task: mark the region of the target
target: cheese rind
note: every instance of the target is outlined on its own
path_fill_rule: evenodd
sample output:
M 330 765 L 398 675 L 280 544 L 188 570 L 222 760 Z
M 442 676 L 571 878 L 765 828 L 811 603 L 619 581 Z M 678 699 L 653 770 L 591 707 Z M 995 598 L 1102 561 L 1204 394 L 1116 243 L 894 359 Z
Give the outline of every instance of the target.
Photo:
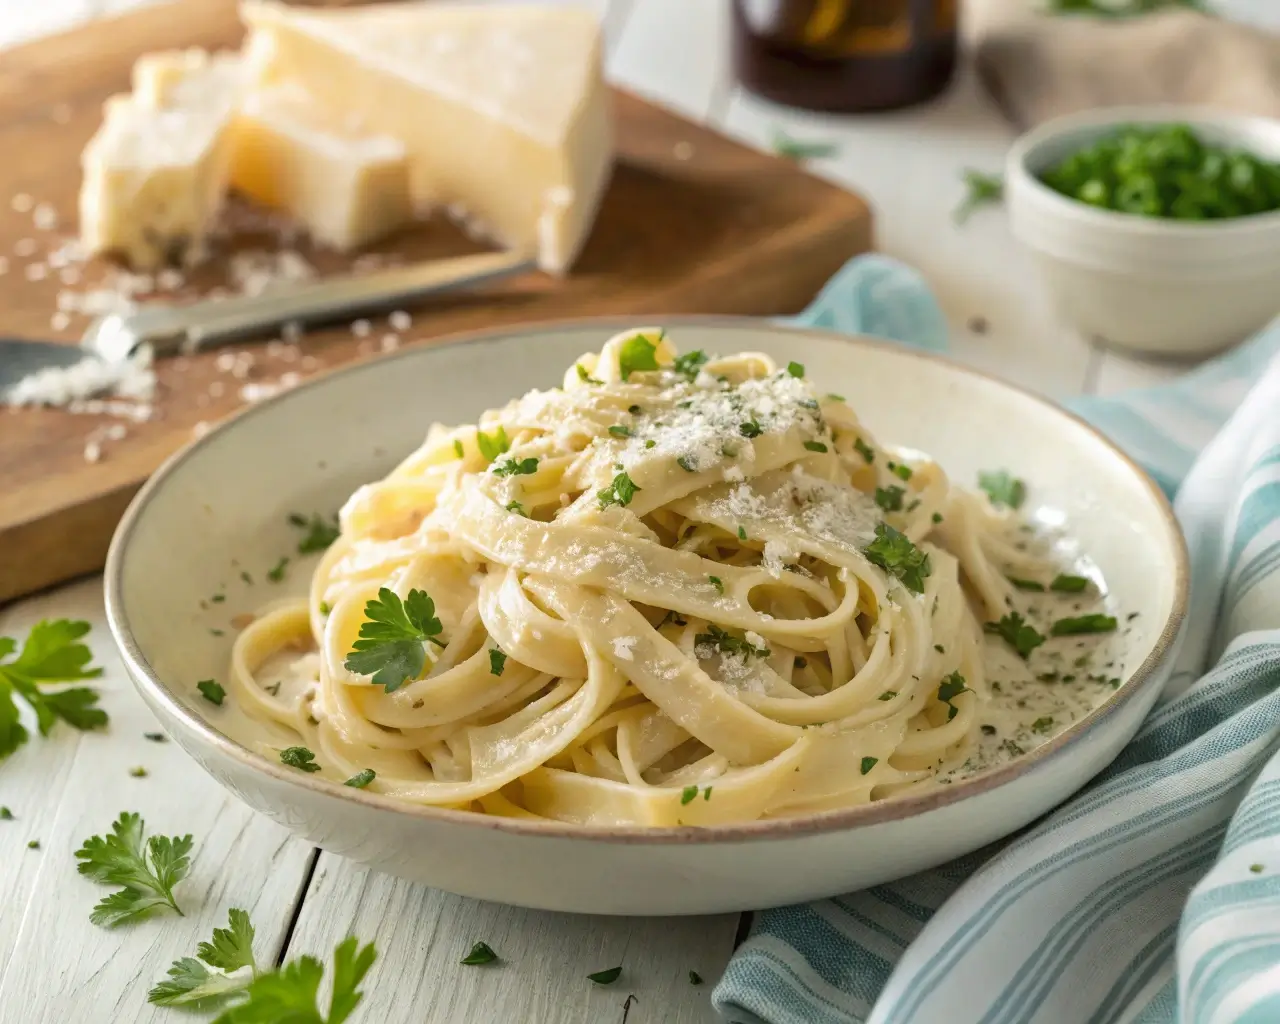
M 599 23 L 589 12 L 569 7 L 397 3 L 336 10 L 303 10 L 266 2 L 246 2 L 241 13 L 252 29 L 271 38 L 263 74 L 265 81 L 299 81 L 335 119 L 350 118 L 406 144 L 415 201 L 465 212 L 466 219 L 509 247 L 537 253 L 541 267 L 557 274 L 566 271 L 585 241 L 612 163 L 611 103 L 602 76 Z
M 403 144 L 391 137 L 334 125 L 303 90 L 295 85 L 270 86 L 247 94 L 235 119 L 231 185 L 262 205 L 284 210 L 306 227 L 315 241 L 346 252 L 378 239 L 413 220 L 414 210 L 410 195 L 407 153 Z
M 104 106 L 104 122 L 82 153 L 83 180 L 79 199 L 81 240 L 88 253 L 118 252 L 136 269 L 152 269 L 167 263 L 195 262 L 203 252 L 203 242 L 221 206 L 228 178 L 230 159 L 230 129 L 238 79 L 234 57 L 181 54 L 155 54 L 136 73 L 143 86 L 138 95 L 111 97 Z

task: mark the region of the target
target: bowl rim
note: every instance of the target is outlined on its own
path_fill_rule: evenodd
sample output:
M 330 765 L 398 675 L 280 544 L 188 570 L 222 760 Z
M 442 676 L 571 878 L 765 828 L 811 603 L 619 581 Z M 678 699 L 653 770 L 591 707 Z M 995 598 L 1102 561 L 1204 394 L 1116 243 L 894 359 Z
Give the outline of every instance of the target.
M 1060 193 L 1046 185 L 1028 165 L 1039 149 L 1067 133 L 1088 128 L 1106 129 L 1131 124 L 1146 125 L 1177 122 L 1243 132 L 1247 126 L 1275 132 L 1280 146 L 1280 120 L 1259 115 L 1243 114 L 1207 105 L 1147 104 L 1099 108 L 1060 115 L 1040 124 L 1016 138 L 1005 160 L 1006 183 L 1028 191 L 1038 203 L 1056 215 L 1072 217 L 1087 225 L 1093 225 L 1133 236 L 1201 240 L 1209 233 L 1226 238 L 1237 238 L 1280 229 L 1280 209 L 1238 217 L 1201 221 L 1187 221 L 1144 216 L 1094 207 Z
M 888 340 L 816 328 L 778 324 L 759 317 L 712 314 L 683 314 L 668 316 L 594 316 L 542 321 L 453 333 L 373 359 L 328 370 L 291 389 L 241 409 L 166 459 L 131 500 L 112 538 L 103 573 L 106 620 L 133 683 L 147 703 L 179 721 L 190 735 L 241 767 L 312 794 L 424 820 L 528 836 L 600 842 L 667 845 L 736 843 L 832 833 L 902 820 L 978 797 L 1034 771 L 1063 755 L 1146 688 L 1156 671 L 1174 652 L 1186 615 L 1189 596 L 1189 557 L 1185 540 L 1168 498 L 1151 477 L 1117 445 L 1081 417 L 1028 390 L 944 356 Z M 598 329 L 602 335 L 631 327 L 641 320 L 671 327 L 767 328 L 782 335 L 816 336 L 829 341 L 883 350 L 910 359 L 939 364 L 952 371 L 1011 391 L 1083 429 L 1129 469 L 1157 506 L 1173 549 L 1173 602 L 1151 651 L 1107 700 L 1052 739 L 1023 756 L 950 785 L 925 792 L 812 815 L 701 827 L 597 826 L 494 816 L 408 802 L 300 773 L 251 750 L 213 727 L 205 718 L 188 709 L 150 666 L 130 626 L 123 593 L 123 570 L 132 538 L 150 502 L 177 469 L 226 432 L 242 428 L 263 410 L 288 401 L 294 392 L 323 387 L 338 374 L 353 375 L 435 349 L 495 344 L 520 335 L 552 333 L 572 329 Z

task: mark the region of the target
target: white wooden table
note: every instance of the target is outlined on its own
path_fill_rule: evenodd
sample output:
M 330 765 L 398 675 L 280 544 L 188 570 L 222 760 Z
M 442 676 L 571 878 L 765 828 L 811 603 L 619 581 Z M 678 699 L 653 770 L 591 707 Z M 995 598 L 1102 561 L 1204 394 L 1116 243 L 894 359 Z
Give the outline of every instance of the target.
M 0 765 L 0 805 L 11 807 L 16 821 L 0 821 L 0 1024 L 101 1024 L 182 1020 L 183 1013 L 148 1006 L 145 995 L 175 957 L 188 956 L 235 905 L 249 910 L 257 927 L 259 961 L 265 964 L 311 952 L 328 962 L 334 945 L 351 931 L 380 951 L 357 1020 L 399 1024 L 619 1022 L 669 1024 L 715 1020 L 708 997 L 735 944 L 741 923 L 738 915 L 670 920 L 607 919 L 538 913 L 467 900 L 373 873 L 301 842 L 228 795 L 174 745 L 143 739 L 157 725 L 130 685 L 105 630 L 100 581 L 96 577 L 0 610 L 0 635 L 22 637 L 39 618 L 80 617 L 94 624 L 89 640 L 106 671 L 100 687 L 112 720 L 109 732 L 84 734 L 61 726 Z M 1058 399 L 1158 383 L 1183 369 L 1141 363 L 1101 350 L 1056 323 L 999 210 L 981 211 L 961 230 L 950 217 L 961 196 L 959 167 L 998 169 L 1012 134 L 965 70 L 941 102 L 900 113 L 844 119 L 787 111 L 755 100 L 734 87 L 727 68 L 725 0 L 594 0 L 606 23 L 610 72 L 616 81 L 748 142 L 766 146 L 773 130 L 840 143 L 840 155 L 814 163 L 815 172 L 858 189 L 876 208 L 879 247 L 919 268 L 936 288 L 951 325 L 952 351 L 964 360 Z M 102 833 L 123 809 L 139 810 L 156 831 L 196 836 L 195 869 L 181 890 L 186 917 L 167 916 L 109 931 L 90 925 L 87 912 L 105 890 L 76 875 L 73 852 L 87 835 Z M 135 5 L 137 0 L 0 0 L 0 47 Z M 1274 0 L 1234 0 L 1232 13 L 1280 26 Z M 462 967 L 457 963 L 477 939 L 487 941 L 503 958 L 497 967 Z M 609 989 L 594 986 L 585 975 L 622 963 L 624 977 Z M 984 334 L 966 326 L 974 316 L 988 321 Z M 690 969 L 706 980 L 700 987 L 689 984 Z M 147 768 L 146 778 L 131 777 L 135 765 Z

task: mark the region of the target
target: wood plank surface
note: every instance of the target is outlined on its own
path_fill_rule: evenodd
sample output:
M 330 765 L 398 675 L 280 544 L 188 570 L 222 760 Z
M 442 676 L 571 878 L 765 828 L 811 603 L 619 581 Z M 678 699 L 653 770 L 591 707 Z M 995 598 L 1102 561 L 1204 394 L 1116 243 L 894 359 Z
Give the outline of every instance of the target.
M 561 281 L 539 273 L 418 308 L 411 329 L 394 334 L 394 344 L 412 344 L 475 327 L 578 315 L 626 312 L 639 316 L 683 312 L 783 313 L 800 309 L 844 259 L 870 246 L 870 213 L 863 199 L 803 173 L 796 165 L 743 146 L 624 92 L 617 92 L 618 163 L 595 228 L 575 272 Z M 0 197 L 30 197 L 26 203 L 0 205 L 0 239 L 9 240 L 0 282 L 0 334 L 76 341 L 90 319 L 81 315 L 56 316 L 60 292 L 83 293 L 111 276 L 105 261 L 67 267 L 64 246 L 74 232 L 80 149 L 97 126 L 103 99 L 126 88 L 132 62 L 139 53 L 172 46 L 237 46 L 241 35 L 233 4 L 223 0 L 180 0 L 181 17 L 163 4 L 7 51 L 0 65 L 0 152 L 22 152 L 23 160 L 0 162 Z M 103 458 L 87 463 L 85 442 L 105 420 L 46 408 L 0 414 L 0 601 L 99 568 L 119 510 L 143 479 L 198 428 L 242 406 L 241 380 L 207 354 L 162 363 L 156 415 L 148 422 L 127 424 L 127 436 L 102 446 Z M 291 372 L 303 377 L 375 355 L 388 324 L 377 320 L 363 343 L 346 328 L 308 333 L 299 352 L 292 346 L 256 347 L 248 380 L 270 383 Z M 450 224 L 435 220 L 392 238 L 376 250 L 387 258 L 414 261 L 474 251 L 477 247 Z M 191 274 L 173 298 L 191 298 L 227 284 L 225 257 Z M 322 274 L 346 270 L 351 261 L 301 246 L 298 251 Z M 227 248 L 278 248 L 271 234 L 249 233 Z M 56 226 L 34 214 L 44 203 L 56 212 Z

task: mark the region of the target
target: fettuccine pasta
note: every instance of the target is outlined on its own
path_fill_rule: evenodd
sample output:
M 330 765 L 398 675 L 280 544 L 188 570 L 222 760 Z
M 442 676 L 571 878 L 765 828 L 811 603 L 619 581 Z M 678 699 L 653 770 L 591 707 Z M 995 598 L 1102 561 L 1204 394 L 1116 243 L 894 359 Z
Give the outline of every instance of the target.
M 796 363 L 780 369 L 764 354 L 679 355 L 661 330 L 623 332 L 567 369 L 561 388 L 532 392 L 466 427 L 432 426 L 425 443 L 383 480 L 358 489 L 340 513 L 341 533 L 315 570 L 308 601 L 277 605 L 244 628 L 233 647 L 232 694 L 251 715 L 287 725 L 334 779 L 359 776 L 368 789 L 412 803 L 594 825 L 698 826 L 807 814 L 862 804 L 929 784 L 970 755 L 986 690 L 981 622 L 1000 617 L 1011 601 L 1008 574 L 1031 575 L 1045 568 L 1006 536 L 1007 515 L 981 495 L 953 487 L 936 462 L 878 444 L 843 400 L 814 386 Z M 299 685 L 269 686 L 266 665 L 290 659 Z

